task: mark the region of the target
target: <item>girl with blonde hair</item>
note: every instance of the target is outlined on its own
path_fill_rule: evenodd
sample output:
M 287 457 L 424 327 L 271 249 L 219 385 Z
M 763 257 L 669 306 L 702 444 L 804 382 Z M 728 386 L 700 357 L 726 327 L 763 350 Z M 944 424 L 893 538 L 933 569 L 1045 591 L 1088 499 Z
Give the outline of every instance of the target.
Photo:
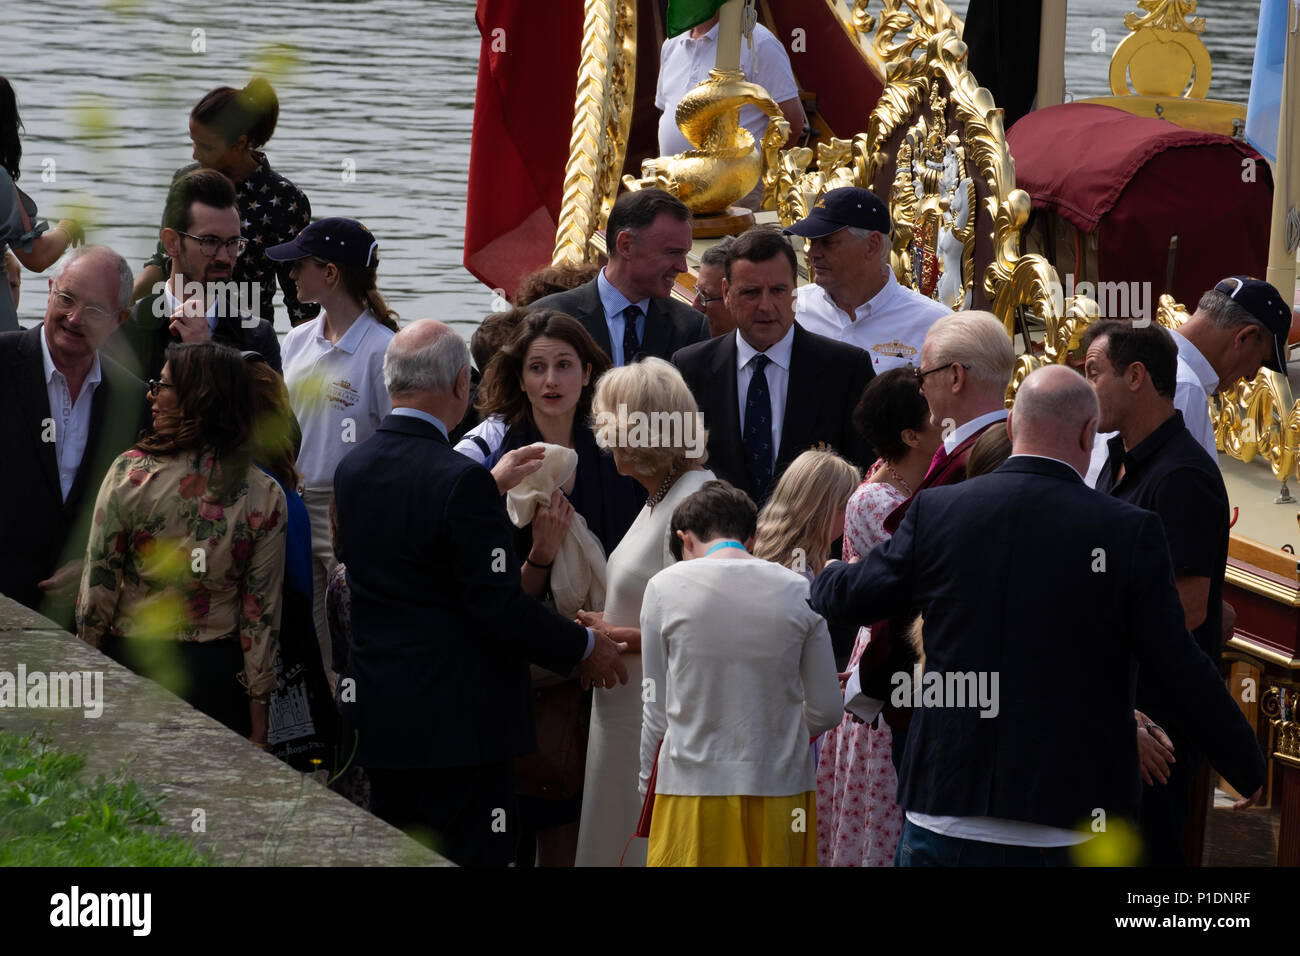
M 824 568 L 833 542 L 843 534 L 846 504 L 862 477 L 856 467 L 831 451 L 809 450 L 799 455 L 784 472 L 770 498 L 759 514 L 754 551 L 755 556 L 786 566 L 812 579 Z

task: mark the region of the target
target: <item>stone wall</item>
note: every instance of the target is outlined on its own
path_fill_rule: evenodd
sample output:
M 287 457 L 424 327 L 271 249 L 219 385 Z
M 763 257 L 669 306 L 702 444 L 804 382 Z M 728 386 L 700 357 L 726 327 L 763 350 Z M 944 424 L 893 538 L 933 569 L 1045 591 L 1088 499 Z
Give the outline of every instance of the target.
M 65 709 L 0 706 L 0 729 L 18 734 L 42 731 L 61 749 L 86 756 L 89 778 L 124 767 L 145 793 L 167 795 L 159 810 L 173 833 L 195 837 L 196 846 L 212 851 L 224 865 L 452 865 L 448 861 L 306 776 L 299 773 L 148 680 L 139 677 L 34 612 L 0 594 L 0 670 L 17 676 L 21 664 L 27 673 L 85 671 L 102 673 L 103 707 L 99 717 L 88 716 L 83 708 Z M 193 833 L 197 810 L 201 810 L 204 832 Z

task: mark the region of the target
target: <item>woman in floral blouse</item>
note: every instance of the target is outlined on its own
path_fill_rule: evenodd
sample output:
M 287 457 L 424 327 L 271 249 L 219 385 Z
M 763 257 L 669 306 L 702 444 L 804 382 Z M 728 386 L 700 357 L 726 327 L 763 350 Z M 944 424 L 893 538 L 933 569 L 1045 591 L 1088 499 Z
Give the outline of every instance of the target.
M 248 448 L 252 415 L 251 377 L 240 353 L 223 345 L 204 343 L 170 345 L 160 379 L 149 384 L 155 430 L 114 461 L 99 491 L 76 610 L 78 636 L 130 668 L 161 683 L 197 708 L 265 747 L 268 700 L 277 682 L 274 666 L 286 557 L 286 499 L 275 480 L 252 463 Z

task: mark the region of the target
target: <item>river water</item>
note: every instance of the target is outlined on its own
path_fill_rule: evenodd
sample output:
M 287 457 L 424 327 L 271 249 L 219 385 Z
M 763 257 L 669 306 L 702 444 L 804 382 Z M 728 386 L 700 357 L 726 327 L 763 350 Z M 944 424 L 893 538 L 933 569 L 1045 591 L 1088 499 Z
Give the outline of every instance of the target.
M 111 245 L 138 267 L 152 250 L 166 187 L 174 170 L 191 160 L 186 120 L 194 103 L 214 85 L 242 86 L 255 73 L 269 74 L 282 102 L 278 129 L 266 149 L 272 166 L 308 193 L 314 216 L 341 215 L 362 219 L 381 242 L 380 287 L 404 319 L 435 317 L 468 329 L 492 309 L 493 296 L 461 266 L 468 160 L 479 43 L 472 0 L 293 0 L 257 3 L 234 0 L 218 5 L 192 0 L 4 0 L 0 63 L 18 92 L 24 126 L 23 185 L 50 220 L 84 207 L 92 242 Z M 1067 90 L 1076 97 L 1105 94 L 1110 51 L 1128 32 L 1121 20 L 1136 5 L 1122 0 L 1073 0 L 1067 28 Z M 1209 21 L 1204 39 L 1215 64 L 1210 96 L 1244 102 L 1248 91 L 1259 0 L 1202 0 L 1197 12 Z M 45 301 L 45 278 L 26 273 L 19 313 L 24 326 L 39 320 Z M 1093 52 L 1101 31 L 1106 53 Z M 281 307 L 276 327 L 289 328 Z M 967 0 L 952 4 L 962 14 Z

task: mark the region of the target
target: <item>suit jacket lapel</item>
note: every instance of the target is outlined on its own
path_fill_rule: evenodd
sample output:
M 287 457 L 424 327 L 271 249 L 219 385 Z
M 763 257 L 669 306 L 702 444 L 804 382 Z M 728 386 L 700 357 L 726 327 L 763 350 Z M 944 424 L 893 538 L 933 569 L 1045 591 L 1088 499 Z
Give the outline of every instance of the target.
M 612 356 L 612 347 L 606 318 L 599 294 L 597 280 L 593 279 L 582 288 L 582 299 L 579 310 L 580 314 L 573 316 L 586 328 L 607 357 Z
M 710 457 L 716 459 L 723 470 L 729 472 L 738 479 L 737 486 L 753 494 L 752 484 L 745 463 L 738 398 L 737 348 L 735 342 L 735 334 L 731 333 L 721 339 L 715 353 L 707 385 L 709 392 L 708 406 L 714 408 L 716 420 L 705 424 L 710 430 L 709 445 Z
M 649 302 L 646 319 L 644 337 L 641 343 L 641 353 L 660 356 L 671 360 L 671 318 L 664 313 L 660 300 L 652 298 Z
M 794 456 L 789 453 L 795 449 L 802 449 L 806 444 L 816 420 L 816 398 L 821 392 L 817 385 L 818 370 L 815 366 L 815 358 L 808 355 L 808 334 L 796 324 L 792 347 L 790 368 L 788 377 L 780 446 L 777 457 L 778 462 L 791 460 Z M 843 449 L 837 449 L 838 453 L 843 454 Z
M 22 384 L 19 390 L 22 403 L 23 418 L 34 446 L 34 454 L 40 470 L 60 502 L 63 498 L 58 472 L 55 441 L 45 440 L 45 436 L 51 434 L 47 422 L 54 428 L 44 376 L 43 361 L 39 336 L 43 334 L 41 326 L 37 326 L 24 337 L 18 374 L 22 376 Z

